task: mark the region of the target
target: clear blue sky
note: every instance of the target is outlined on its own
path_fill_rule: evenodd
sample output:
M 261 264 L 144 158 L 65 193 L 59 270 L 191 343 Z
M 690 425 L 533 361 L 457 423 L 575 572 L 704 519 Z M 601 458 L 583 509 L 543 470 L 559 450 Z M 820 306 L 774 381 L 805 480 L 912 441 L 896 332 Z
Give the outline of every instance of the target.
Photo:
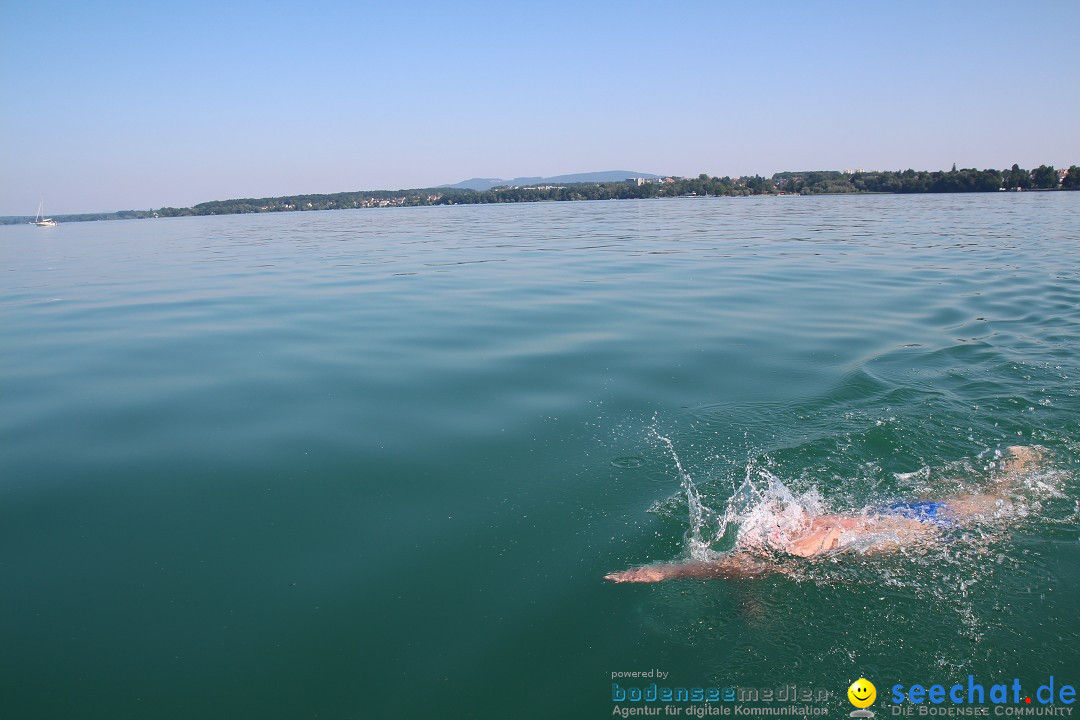
M 720 2 L 411 2 L 94 2 L 8 2 L 0 9 L 0 214 L 32 214 L 43 196 L 50 214 L 188 205 L 212 199 L 437 185 L 476 176 L 505 178 L 617 169 L 684 175 L 740 175 L 794 169 L 995 167 L 1080 164 L 1080 55 L 1076 48 L 1080 2 Z

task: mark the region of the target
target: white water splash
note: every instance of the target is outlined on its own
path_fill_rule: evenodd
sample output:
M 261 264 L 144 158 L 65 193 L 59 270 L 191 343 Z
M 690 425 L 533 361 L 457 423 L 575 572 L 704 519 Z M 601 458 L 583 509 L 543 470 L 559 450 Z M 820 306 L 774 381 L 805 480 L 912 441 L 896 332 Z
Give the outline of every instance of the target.
M 690 525 L 684 537 L 691 558 L 703 561 L 714 559 L 721 553 L 714 547 L 725 539 L 730 529 L 736 530 L 734 544 L 736 548 L 766 552 L 771 547 L 784 546 L 790 537 L 796 537 L 804 531 L 809 519 L 824 512 L 822 500 L 816 489 L 796 496 L 778 477 L 748 461 L 743 482 L 726 501 L 723 512 L 719 512 L 708 505 L 693 479 L 683 466 L 672 441 L 654 428 L 649 428 L 652 435 L 666 446 L 679 473 L 681 488 L 688 504 Z
M 711 553 L 710 545 L 726 533 L 727 518 L 720 519 L 717 523 L 717 515 L 713 510 L 704 504 L 700 493 L 692 478 L 684 468 L 671 440 L 660 434 L 654 427 L 649 429 L 654 437 L 666 445 L 679 472 L 681 486 L 688 503 L 690 519 L 690 526 L 685 537 L 691 556 L 699 560 L 707 560 Z M 719 525 L 718 529 L 708 532 L 708 526 L 714 524 Z

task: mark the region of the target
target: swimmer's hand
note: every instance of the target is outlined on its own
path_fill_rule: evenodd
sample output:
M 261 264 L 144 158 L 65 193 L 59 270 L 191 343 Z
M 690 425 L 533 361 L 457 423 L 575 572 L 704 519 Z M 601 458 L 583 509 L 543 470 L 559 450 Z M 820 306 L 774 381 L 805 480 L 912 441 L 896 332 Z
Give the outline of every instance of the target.
M 765 562 L 744 553 L 739 553 L 722 557 L 709 562 L 695 561 L 683 563 L 660 563 L 607 574 L 604 579 L 618 583 L 634 582 L 639 583 L 659 582 L 672 579 L 720 579 L 737 580 L 758 578 L 785 569 L 775 564 Z
M 670 576 L 666 566 L 655 565 L 651 566 L 644 566 L 624 571 L 606 574 L 604 579 L 610 581 L 618 583 L 631 582 L 641 583 L 650 582 L 659 582 L 669 578 Z
M 1009 474 L 1030 473 L 1039 469 L 1047 453 L 1046 449 L 1040 446 L 1035 445 L 1031 446 L 1011 446 L 1006 449 L 1007 454 L 1001 461 L 1001 470 Z

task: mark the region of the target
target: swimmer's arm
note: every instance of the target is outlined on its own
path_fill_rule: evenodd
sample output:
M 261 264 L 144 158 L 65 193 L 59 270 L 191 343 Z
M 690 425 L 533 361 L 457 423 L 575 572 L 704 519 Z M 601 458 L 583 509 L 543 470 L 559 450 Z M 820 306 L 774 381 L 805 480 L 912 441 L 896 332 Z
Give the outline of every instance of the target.
M 675 579 L 696 579 L 700 580 L 723 579 L 731 580 L 754 579 L 782 570 L 778 565 L 761 561 L 745 554 L 733 554 L 709 562 L 695 561 L 683 563 L 659 563 L 608 574 L 604 579 L 618 583 L 629 582 L 658 582 Z

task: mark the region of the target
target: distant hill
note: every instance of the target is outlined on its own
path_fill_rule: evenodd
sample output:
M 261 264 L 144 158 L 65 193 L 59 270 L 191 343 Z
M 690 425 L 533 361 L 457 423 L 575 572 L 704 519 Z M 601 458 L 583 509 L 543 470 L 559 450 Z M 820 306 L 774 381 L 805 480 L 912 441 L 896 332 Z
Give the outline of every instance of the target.
M 618 170 L 600 172 L 584 173 L 547 177 L 519 177 L 508 180 L 493 178 L 474 178 L 454 184 L 438 186 L 445 188 L 464 189 L 484 191 L 503 185 L 516 186 L 547 184 L 582 183 L 615 182 L 638 177 L 649 179 L 656 179 L 662 176 L 645 173 Z

